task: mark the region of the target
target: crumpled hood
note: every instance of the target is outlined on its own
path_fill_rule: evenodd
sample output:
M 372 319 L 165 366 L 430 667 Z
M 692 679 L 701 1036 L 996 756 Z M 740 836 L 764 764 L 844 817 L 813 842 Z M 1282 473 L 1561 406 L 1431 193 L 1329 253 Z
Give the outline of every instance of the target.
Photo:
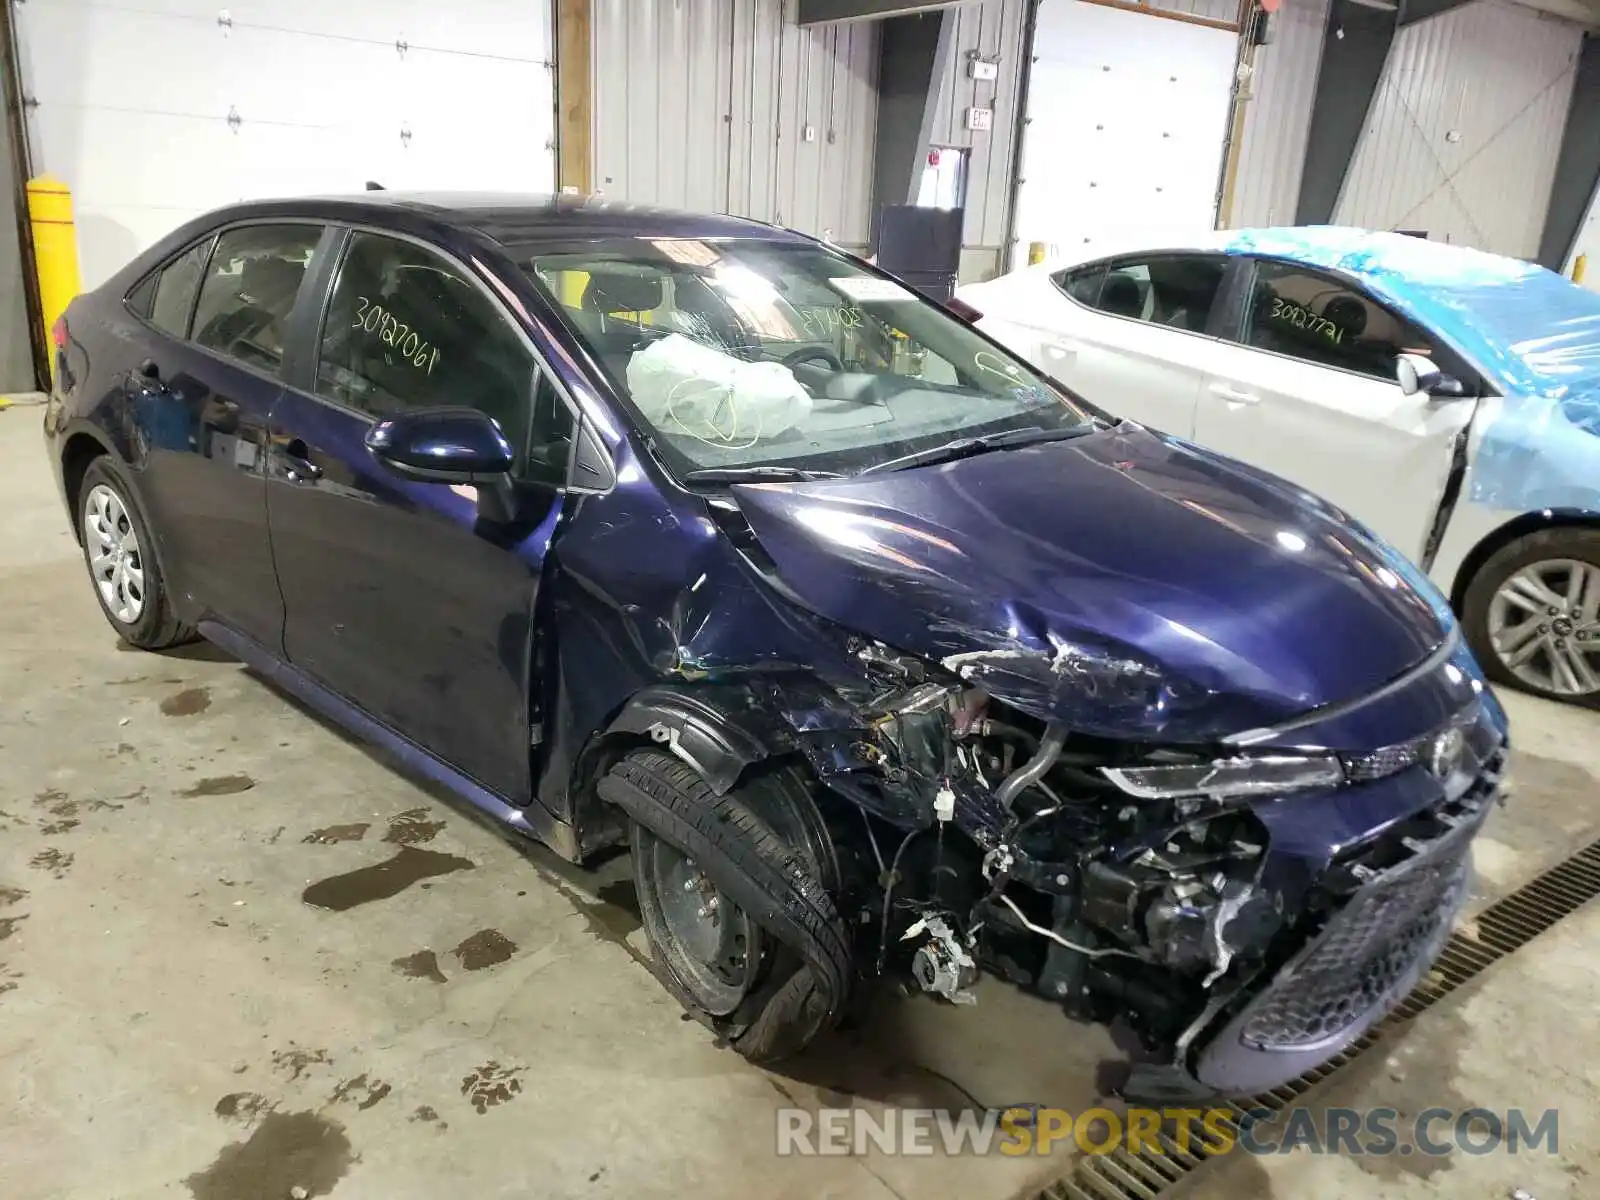
M 1363 695 L 1417 664 L 1447 638 L 1440 597 L 1390 551 L 1352 529 L 1336 510 L 1290 484 L 1132 424 L 1078 439 L 986 453 L 946 464 L 831 482 L 737 486 L 736 499 L 783 581 L 804 603 L 843 626 L 942 664 L 1023 711 L 1104 735 L 1206 742 Z

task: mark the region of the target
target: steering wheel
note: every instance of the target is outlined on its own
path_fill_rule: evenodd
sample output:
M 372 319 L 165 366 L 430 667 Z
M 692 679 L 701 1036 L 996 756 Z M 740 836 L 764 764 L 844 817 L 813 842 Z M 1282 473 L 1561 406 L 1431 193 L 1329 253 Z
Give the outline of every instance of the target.
M 781 361 L 784 366 L 792 368 L 802 362 L 810 360 L 818 360 L 824 362 L 829 368 L 838 373 L 843 373 L 846 369 L 841 359 L 827 348 L 819 346 L 803 346 L 783 357 Z

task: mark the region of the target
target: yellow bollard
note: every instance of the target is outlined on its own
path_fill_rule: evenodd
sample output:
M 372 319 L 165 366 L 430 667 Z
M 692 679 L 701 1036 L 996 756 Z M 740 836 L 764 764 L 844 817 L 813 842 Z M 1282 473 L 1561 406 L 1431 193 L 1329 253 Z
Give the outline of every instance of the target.
M 42 176 L 28 181 L 26 189 L 42 319 L 48 336 L 52 336 L 55 324 L 81 290 L 77 242 L 70 189 L 61 181 L 49 176 Z M 52 379 L 57 368 L 55 352 L 47 347 Z
M 1571 279 L 1576 284 L 1583 284 L 1585 275 L 1587 254 L 1579 254 L 1574 261 Z
M 1043 262 L 1047 256 L 1047 243 L 1036 241 L 1029 244 L 1027 261 L 1029 265 L 1036 265 Z

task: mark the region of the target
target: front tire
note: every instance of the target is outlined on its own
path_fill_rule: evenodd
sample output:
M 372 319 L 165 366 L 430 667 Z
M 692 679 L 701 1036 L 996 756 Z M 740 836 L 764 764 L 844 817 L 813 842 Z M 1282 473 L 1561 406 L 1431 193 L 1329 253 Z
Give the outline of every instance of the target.
M 1492 680 L 1554 700 L 1600 708 L 1600 530 L 1585 528 L 1556 528 L 1523 536 L 1495 553 L 1473 578 L 1464 597 L 1463 622 L 1469 642 Z
M 771 1063 L 798 1053 L 835 1023 L 844 1009 L 855 973 L 849 934 L 835 906 L 840 867 L 803 773 L 789 766 L 766 770 L 719 797 L 689 765 L 656 750 L 638 750 L 624 757 L 600 783 L 601 795 L 629 813 L 634 876 L 642 921 L 662 981 L 684 1007 L 752 1062 Z
M 129 644 L 144 650 L 163 650 L 193 639 L 194 631 L 175 616 L 154 551 L 154 539 L 131 498 L 131 489 L 104 455 L 90 463 L 80 487 L 79 525 L 84 558 L 103 614 L 119 635 Z

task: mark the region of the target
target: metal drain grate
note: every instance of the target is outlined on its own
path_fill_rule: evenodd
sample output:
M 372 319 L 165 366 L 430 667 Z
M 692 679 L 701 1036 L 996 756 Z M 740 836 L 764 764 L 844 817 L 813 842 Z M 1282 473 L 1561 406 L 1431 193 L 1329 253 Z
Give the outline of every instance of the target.
M 1432 970 L 1390 1015 L 1328 1062 L 1287 1085 L 1264 1094 L 1216 1105 L 1242 1118 L 1247 1111 L 1265 1109 L 1276 1113 L 1290 1106 L 1394 1031 L 1600 894 L 1600 843 L 1599 839 L 1529 883 L 1487 907 L 1451 936 Z M 1070 1174 L 1039 1192 L 1035 1200 L 1156 1200 L 1211 1158 L 1182 1151 L 1164 1131 L 1159 1137 L 1166 1154 L 1146 1151 L 1134 1155 L 1122 1147 L 1107 1154 L 1078 1158 Z M 1196 1120 L 1188 1130 L 1190 1147 L 1217 1144 Z

